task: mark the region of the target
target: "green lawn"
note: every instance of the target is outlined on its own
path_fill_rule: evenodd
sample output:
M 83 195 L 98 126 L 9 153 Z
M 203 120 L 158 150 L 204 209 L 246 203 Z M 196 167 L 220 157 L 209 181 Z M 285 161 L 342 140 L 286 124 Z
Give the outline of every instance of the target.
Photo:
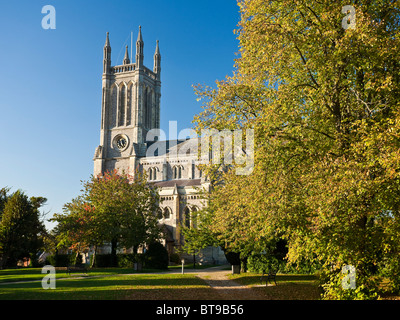
M 0 284 L 0 300 L 26 300 L 24 299 L 35 300 L 84 300 L 88 299 L 92 300 L 147 299 L 170 299 L 172 294 L 178 294 L 181 299 L 189 299 L 193 298 L 192 290 L 195 290 L 207 297 L 207 292 L 211 290 L 203 281 L 193 275 L 169 274 L 128 274 L 87 277 L 76 279 L 71 278 L 67 279 L 60 279 L 56 280 L 56 289 L 42 289 L 41 281 L 10 284 Z M 39 275 L 40 281 L 44 275 Z M 31 273 L 30 280 L 34 277 Z M 16 275 L 13 279 L 17 279 Z
M 20 269 L 10 269 L 0 270 L 0 283 L 8 282 L 23 281 L 40 280 L 46 275 L 41 273 L 42 268 L 24 268 Z M 90 276 L 109 275 L 124 274 L 139 273 L 131 268 L 95 268 L 93 269 L 88 269 L 87 275 Z M 77 272 L 72 273 L 71 276 L 67 274 L 65 268 L 62 268 L 65 270 L 56 270 L 56 278 L 62 278 L 76 276 L 85 276 L 84 274 Z M 158 270 L 152 270 L 143 270 L 143 272 L 149 272 L 160 271 Z
M 76 276 L 94 276 L 107 275 L 128 274 L 145 273 L 160 272 L 160 270 L 152 269 L 144 269 L 140 272 L 136 271 L 132 268 L 88 268 L 88 274 L 83 274 L 79 272 L 73 272 L 71 276 L 66 274 L 66 268 L 61 268 L 64 270 L 56 270 L 56 279 Z M 0 270 L 0 284 L 5 282 L 26 281 L 36 280 L 40 280 L 46 275 L 41 273 L 42 268 L 22 268 L 20 269 L 10 269 Z M 184 271 L 202 269 L 213 267 L 212 265 L 204 265 L 202 266 L 198 265 L 193 269 L 193 264 L 188 264 L 184 266 Z M 182 270 L 180 265 L 175 266 L 169 266 L 168 270 L 178 271 Z

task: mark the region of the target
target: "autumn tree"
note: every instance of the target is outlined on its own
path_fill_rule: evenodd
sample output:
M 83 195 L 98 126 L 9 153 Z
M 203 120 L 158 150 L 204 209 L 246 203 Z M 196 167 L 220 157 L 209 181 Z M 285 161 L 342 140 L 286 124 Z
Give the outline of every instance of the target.
M 103 237 L 101 233 L 101 223 L 96 221 L 96 217 L 94 214 L 94 208 L 89 204 L 83 200 L 82 196 L 80 196 L 65 204 L 63 208 L 63 214 L 55 214 L 51 220 L 57 222 L 57 224 L 53 231 L 56 239 L 56 254 L 61 249 L 72 249 L 76 254 L 76 263 L 80 263 L 77 259 L 82 251 L 86 250 L 92 244 L 95 248 L 103 243 Z
M 214 228 L 220 228 L 220 234 L 235 238 L 233 243 L 243 242 L 248 246 L 254 241 L 266 239 L 278 234 L 289 241 L 288 261 L 294 263 L 305 258 L 323 265 L 325 298 L 375 298 L 378 284 L 377 269 L 383 259 L 392 267 L 389 279 L 394 285 L 396 271 L 395 263 L 400 244 L 397 237 L 399 226 L 399 146 L 400 95 L 399 6 L 398 1 L 280 1 L 244 0 L 239 2 L 241 18 L 237 32 L 240 43 L 239 54 L 233 75 L 217 83 L 217 88 L 197 87 L 197 93 L 204 102 L 204 111 L 194 118 L 197 129 L 210 128 L 221 129 L 255 128 L 255 167 L 251 177 L 234 177 L 232 172 L 225 176 L 226 183 L 215 189 L 220 208 L 215 209 Z M 345 290 L 341 284 L 344 276 L 341 272 L 343 265 L 353 265 L 356 269 L 357 289 Z M 356 15 L 341 10 L 349 4 Z M 242 223 L 235 224 L 229 223 L 236 216 Z M 346 23 L 351 19 L 355 20 L 355 29 Z
M 58 228 L 60 236 L 60 244 L 67 243 L 77 251 L 89 245 L 99 246 L 106 242 L 111 243 L 111 253 L 114 257 L 114 263 L 116 263 L 116 252 L 118 247 L 132 248 L 135 254 L 139 246 L 159 239 L 160 235 L 156 213 L 159 202 L 159 196 L 157 190 L 148 184 L 145 177 L 138 172 L 134 177 L 124 173 L 119 173 L 115 170 L 111 172 L 106 172 L 83 183 L 83 190 L 80 196 L 64 206 L 64 213 L 55 217 L 54 221 L 58 222 Z

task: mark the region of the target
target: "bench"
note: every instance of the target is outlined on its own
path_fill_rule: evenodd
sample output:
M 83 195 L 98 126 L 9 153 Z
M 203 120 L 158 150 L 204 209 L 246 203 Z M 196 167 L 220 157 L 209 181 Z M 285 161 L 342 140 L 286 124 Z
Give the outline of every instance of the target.
M 67 274 L 70 275 L 71 273 L 72 272 L 76 272 L 81 271 L 86 274 L 87 274 L 87 268 L 83 265 L 71 265 L 73 266 L 68 266 L 67 269 Z
M 272 270 L 269 270 L 267 273 L 264 269 L 260 278 L 261 284 L 263 283 L 263 279 L 266 278 L 265 280 L 266 282 L 266 287 L 270 281 L 273 281 L 277 286 L 276 279 L 276 271 Z

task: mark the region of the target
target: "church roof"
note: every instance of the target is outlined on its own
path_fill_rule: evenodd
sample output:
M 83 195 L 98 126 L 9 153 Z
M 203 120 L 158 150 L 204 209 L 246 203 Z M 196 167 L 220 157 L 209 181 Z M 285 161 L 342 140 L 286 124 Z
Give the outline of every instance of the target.
M 183 155 L 189 155 L 197 156 L 198 138 L 190 138 L 192 139 L 180 140 L 169 140 L 163 141 L 147 142 L 147 147 L 148 151 L 151 145 L 152 153 L 154 149 L 154 154 L 147 154 L 147 156 L 153 156 L 176 155 L 178 154 Z
M 196 186 L 200 186 L 201 184 L 201 179 L 178 179 L 176 180 L 170 180 L 166 181 L 154 182 L 153 184 L 158 187 L 173 187 L 176 185 L 177 187 Z

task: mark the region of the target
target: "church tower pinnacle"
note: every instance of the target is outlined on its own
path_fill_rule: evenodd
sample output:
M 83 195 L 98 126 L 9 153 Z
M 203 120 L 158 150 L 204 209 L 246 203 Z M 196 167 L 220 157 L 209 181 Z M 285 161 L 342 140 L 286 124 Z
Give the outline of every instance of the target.
M 157 39 L 156 44 L 156 48 L 154 56 L 154 63 L 153 72 L 157 75 L 157 79 L 160 79 L 161 67 L 161 56 L 159 48 L 159 42 Z
M 126 46 L 125 56 L 124 57 L 123 62 L 124 66 L 126 64 L 130 64 L 130 61 L 128 51 L 128 46 Z
M 143 54 L 144 45 L 143 38 L 142 40 L 141 26 L 139 26 L 139 31 L 137 40 L 136 45 L 136 64 L 138 68 L 139 68 L 143 67 L 144 53 Z
M 110 72 L 111 62 L 111 48 L 109 40 L 109 32 L 107 32 L 106 37 L 106 41 L 104 46 L 103 57 L 103 74 L 107 74 Z

